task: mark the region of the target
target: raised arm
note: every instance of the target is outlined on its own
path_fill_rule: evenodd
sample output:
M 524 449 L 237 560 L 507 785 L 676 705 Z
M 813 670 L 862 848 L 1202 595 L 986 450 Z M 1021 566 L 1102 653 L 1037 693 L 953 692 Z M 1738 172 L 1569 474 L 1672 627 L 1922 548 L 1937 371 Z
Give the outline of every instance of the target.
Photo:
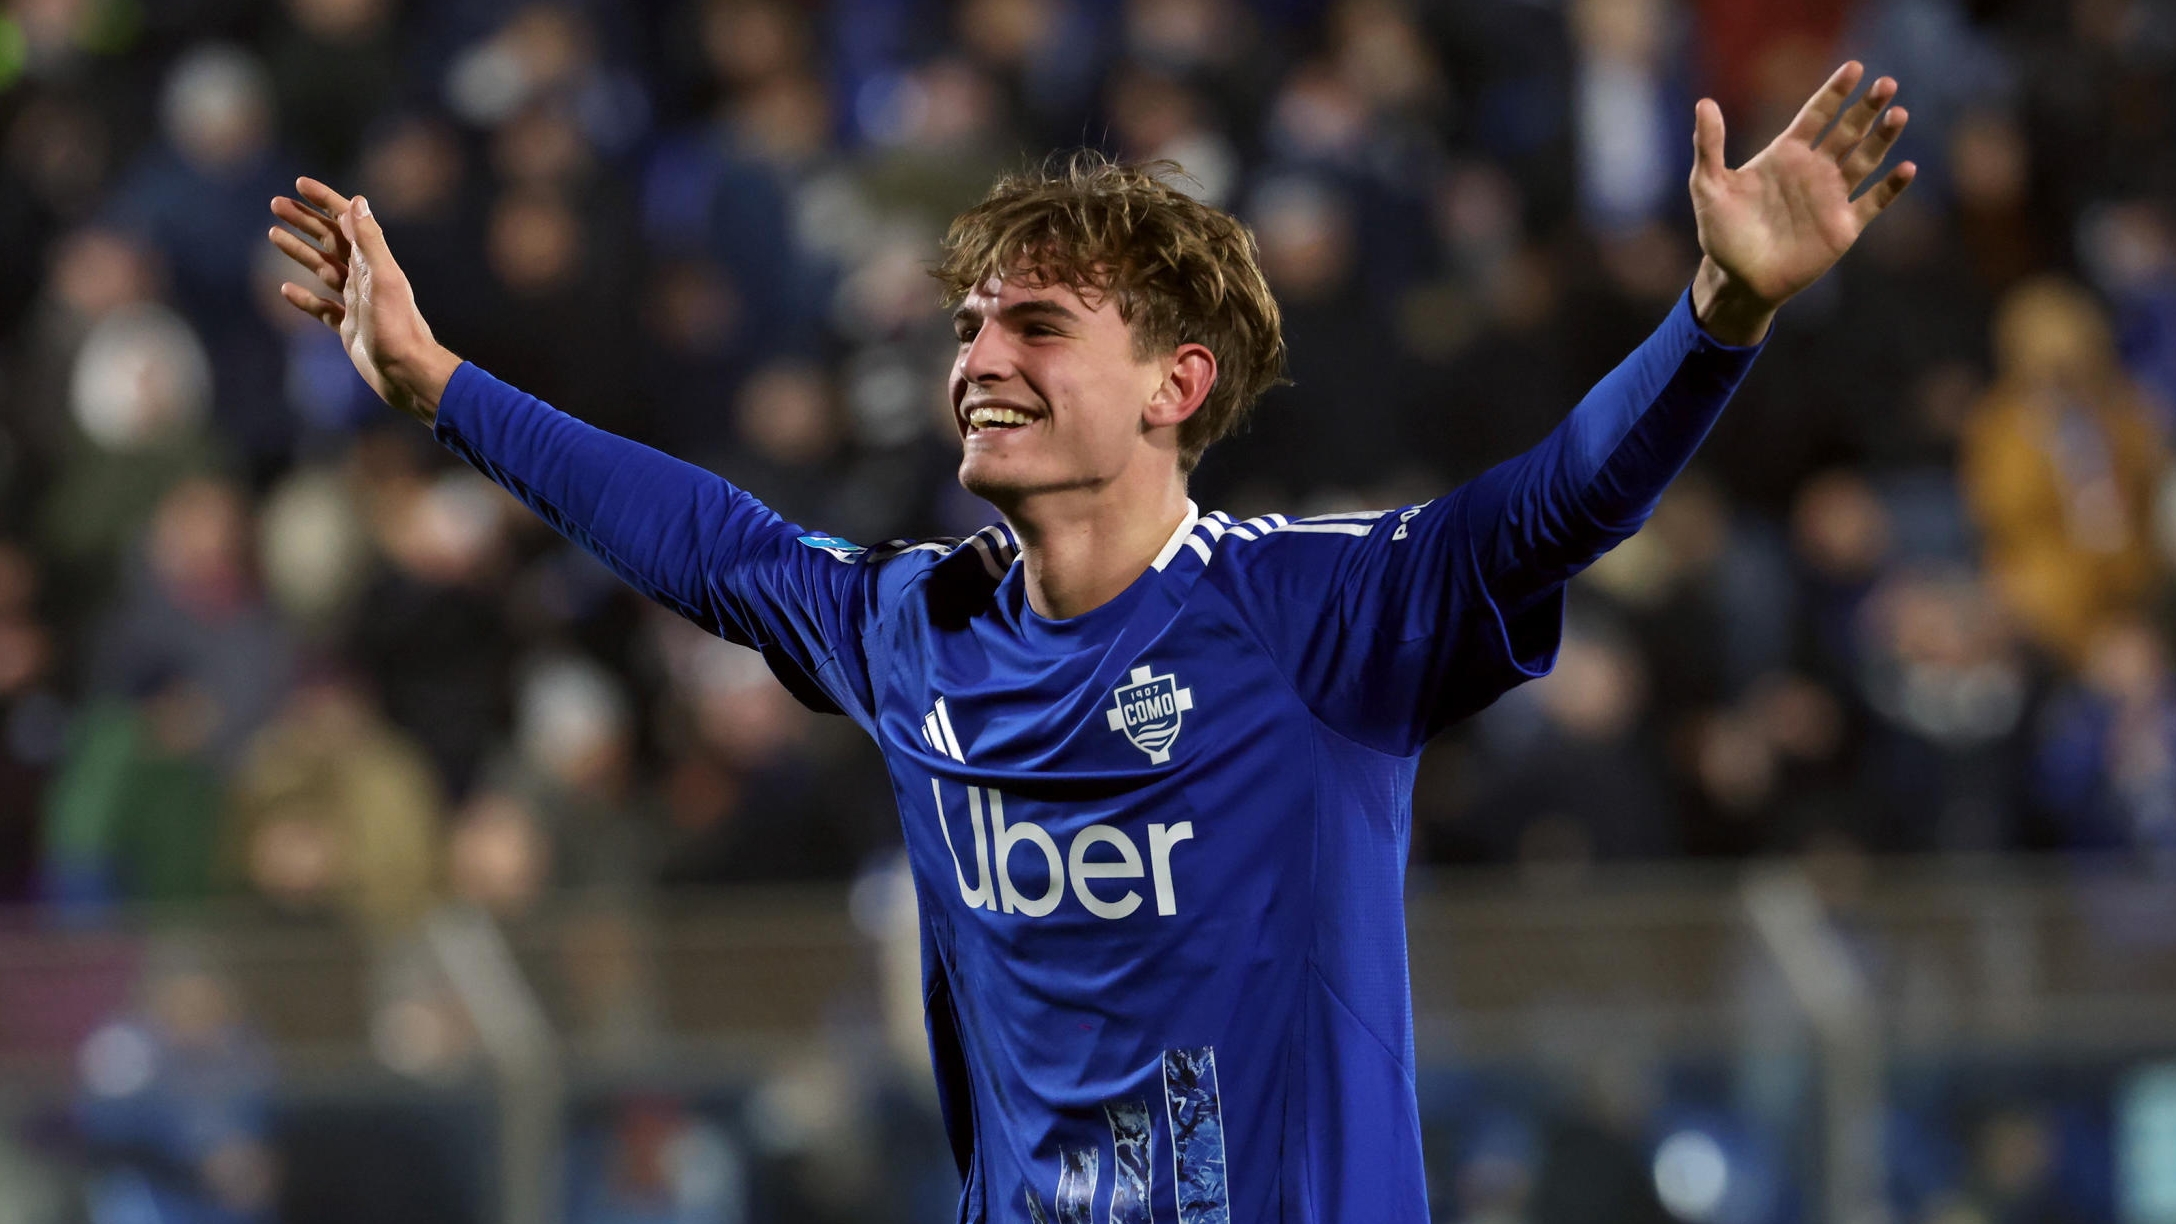
M 811 543 L 755 498 L 708 471 L 585 424 L 463 361 L 435 340 L 366 200 L 346 198 L 314 179 L 298 179 L 301 198 L 276 198 L 272 212 L 294 229 L 272 228 L 270 239 L 338 300 L 291 282 L 280 286 L 287 301 L 337 330 L 356 369 L 387 403 L 434 429 L 438 439 L 643 593 L 724 637 L 761 650 L 790 689 L 812 706 L 856 711 L 866 706 L 866 676 L 854 663 L 868 590 L 865 571 L 824 536 Z
M 1514 685 L 1550 670 L 1560 637 L 1565 580 L 1638 529 L 1702 441 L 1749 367 L 1779 305 L 1824 273 L 1913 176 L 1908 162 L 1853 199 L 1853 191 L 1877 169 L 1905 124 L 1891 80 L 1877 81 L 1860 103 L 1844 107 L 1863 71 L 1848 63 L 1813 97 L 1788 131 L 1737 171 L 1722 164 L 1722 117 L 1712 101 L 1698 105 L 1692 189 L 1704 258 L 1695 282 L 1656 332 L 1602 380 L 1543 442 L 1444 497 L 1396 512 L 1282 525 L 1208 573 L 1229 588 L 1315 714 L 1359 742 L 1402 754 Z
M 286 301 L 338 332 L 351 361 L 375 393 L 393 407 L 429 426 L 435 423 L 439 401 L 461 359 L 436 341 L 415 300 L 411 285 L 386 246 L 382 229 L 362 197 L 347 198 L 314 178 L 297 179 L 299 198 L 277 197 L 270 203 L 273 214 L 293 231 L 275 226 L 268 233 L 274 245 L 312 275 L 331 298 L 289 281 L 279 288 Z
M 1691 189 L 1703 258 L 1692 287 L 1669 320 L 1586 397 L 1572 415 L 1539 447 L 1485 475 L 1468 492 L 1500 525 L 1482 560 L 1498 594 L 1514 603 L 1555 585 L 1638 528 L 1712 427 L 1781 305 L 1830 269 L 1876 216 L 1899 196 L 1916 173 L 1909 161 L 1867 186 L 1906 125 L 1907 113 L 1892 105 L 1897 82 L 1881 77 L 1847 108 L 1864 70 L 1854 61 L 1841 66 L 1770 145 L 1735 171 L 1724 164 L 1724 124 L 1718 105 L 1704 98 L 1696 108 Z
M 344 197 L 316 179 L 298 179 L 299 198 L 275 198 L 272 212 L 294 229 L 272 228 L 270 238 L 338 300 L 291 282 L 280 286 L 286 300 L 337 330 L 356 370 L 386 403 L 432 428 L 443 442 L 649 596 L 723 633 L 705 577 L 720 568 L 711 556 L 713 547 L 748 533 L 767 511 L 711 473 L 580 422 L 468 365 L 435 339 L 364 197 Z
M 1703 327 L 1724 344 L 1745 345 L 1761 341 L 1778 307 L 1826 273 L 1856 241 L 1867 225 L 1899 197 L 1916 175 L 1915 163 L 1905 161 L 1869 185 L 1906 125 L 1909 113 L 1891 105 L 1899 87 L 1891 77 L 1878 78 L 1855 105 L 1845 105 L 1863 77 L 1863 66 L 1853 60 L 1842 65 L 1806 103 L 1789 127 L 1742 167 L 1731 170 L 1724 160 L 1725 129 L 1720 107 L 1711 99 L 1701 99 L 1695 110 L 1695 162 L 1690 184 L 1703 260 L 1693 288 L 1694 309 Z

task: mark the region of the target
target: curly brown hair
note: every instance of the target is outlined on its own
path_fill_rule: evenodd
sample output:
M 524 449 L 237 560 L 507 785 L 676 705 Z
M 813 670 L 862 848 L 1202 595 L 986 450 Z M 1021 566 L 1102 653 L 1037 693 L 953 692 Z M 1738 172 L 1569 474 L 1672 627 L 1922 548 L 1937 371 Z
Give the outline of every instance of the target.
M 995 276 L 1021 281 L 1039 288 L 1059 283 L 1089 298 L 1112 295 L 1142 361 L 1184 343 L 1201 343 L 1215 355 L 1219 372 L 1202 406 L 1179 427 L 1180 468 L 1190 473 L 1209 444 L 1230 434 L 1261 395 L 1282 380 L 1286 354 L 1280 312 L 1260 269 L 1256 241 L 1245 225 L 1229 214 L 1202 203 L 1171 184 L 1185 173 L 1175 161 L 1123 164 L 1090 149 L 1050 159 L 1038 168 L 1000 178 L 983 200 L 953 221 L 943 242 L 943 258 L 934 270 L 948 308 Z

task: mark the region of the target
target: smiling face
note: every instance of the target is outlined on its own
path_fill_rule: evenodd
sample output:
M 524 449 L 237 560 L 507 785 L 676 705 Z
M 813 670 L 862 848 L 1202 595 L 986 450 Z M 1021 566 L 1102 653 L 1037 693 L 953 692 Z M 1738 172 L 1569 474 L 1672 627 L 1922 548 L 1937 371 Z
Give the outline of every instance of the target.
M 1178 471 L 1177 424 L 1200 405 L 1183 372 L 1174 380 L 1174 366 L 1201 360 L 1208 350 L 1184 344 L 1170 354 L 1139 355 L 1133 333 L 1110 295 L 1091 293 L 1085 298 L 1072 287 L 992 278 L 965 296 L 953 315 L 959 343 L 949 387 L 954 421 L 965 447 L 958 479 L 971 492 L 1008 511 L 1035 494 L 1105 488 L 1148 466 Z
M 952 379 L 953 406 L 1013 407 L 1023 418 L 984 415 L 981 425 L 1012 427 L 1004 434 L 971 429 L 962 410 L 957 421 L 969 450 L 960 475 L 968 488 L 996 501 L 1048 489 L 1105 487 L 1122 475 L 1145 484 L 1113 495 L 1137 499 L 1160 480 L 1175 481 L 1177 490 L 1207 447 L 1233 430 L 1260 394 L 1279 381 L 1284 363 L 1280 313 L 1262 274 L 1254 237 L 1234 216 L 1203 204 L 1173 184 L 1184 175 L 1176 163 L 1123 164 L 1088 150 L 999 179 L 980 203 L 952 220 L 933 276 L 944 286 L 943 301 L 961 306 L 962 349 Z M 1175 452 L 1176 468 L 1157 469 L 1166 450 Z

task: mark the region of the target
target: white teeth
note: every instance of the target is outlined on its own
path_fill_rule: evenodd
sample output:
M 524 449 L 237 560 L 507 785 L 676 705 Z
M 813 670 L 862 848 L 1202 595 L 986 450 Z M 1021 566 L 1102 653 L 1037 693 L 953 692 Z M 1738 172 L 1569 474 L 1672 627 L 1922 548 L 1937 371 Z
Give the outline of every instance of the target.
M 1029 424 L 1032 418 L 1026 413 L 1014 409 L 998 406 L 982 405 L 968 411 L 967 418 L 970 428 L 981 428 L 995 426 L 1012 426 Z

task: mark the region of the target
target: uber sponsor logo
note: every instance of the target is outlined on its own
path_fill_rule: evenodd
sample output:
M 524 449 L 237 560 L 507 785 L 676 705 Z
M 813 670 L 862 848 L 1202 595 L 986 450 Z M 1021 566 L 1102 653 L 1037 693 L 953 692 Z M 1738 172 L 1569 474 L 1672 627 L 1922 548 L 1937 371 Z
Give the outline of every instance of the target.
M 1032 820 L 1007 821 L 1002 793 L 991 787 L 965 787 L 971 844 L 965 857 L 949 825 L 941 782 L 930 779 L 941 833 L 951 856 L 963 901 L 971 907 L 1041 917 L 1056 911 L 1068 891 L 1091 914 L 1106 921 L 1127 918 L 1142 905 L 1142 892 L 1121 882 L 1147 878 L 1159 916 L 1177 915 L 1178 903 L 1170 865 L 1173 847 L 1194 837 L 1191 821 L 1147 824 L 1147 853 L 1122 829 L 1097 822 L 1078 829 L 1062 854 L 1057 838 Z M 965 762 L 943 698 L 923 722 L 924 735 L 940 754 Z M 1039 893 L 1022 888 L 1013 875 L 1015 856 L 1024 849 L 1041 857 L 1047 872 Z M 974 865 L 971 883 L 967 863 L 970 856 Z
M 951 851 L 963 900 L 971 907 L 1042 917 L 1056 910 L 1069 888 L 1082 907 L 1098 918 L 1116 920 L 1128 917 L 1143 903 L 1141 891 L 1117 883 L 1149 877 L 1158 915 L 1174 916 L 1179 909 L 1171 872 L 1172 847 L 1194 837 L 1191 821 L 1148 825 L 1146 865 L 1140 846 L 1124 831 L 1106 824 L 1089 824 L 1075 833 L 1065 854 L 1050 832 L 1030 820 L 1007 821 L 1002 793 L 990 788 L 967 787 L 967 809 L 972 836 L 973 880 L 945 819 L 941 787 L 933 780 L 942 832 Z M 1016 859 L 1023 850 L 1041 856 L 1047 873 L 1040 892 L 1018 886 L 1013 875 Z
M 1191 689 L 1179 687 L 1173 674 L 1152 675 L 1150 667 L 1142 666 L 1131 669 L 1129 683 L 1114 690 L 1115 706 L 1105 712 L 1110 730 L 1122 731 L 1133 745 L 1148 754 L 1152 763 L 1162 764 L 1170 761 L 1171 747 L 1179 732 L 1183 713 L 1193 708 Z

